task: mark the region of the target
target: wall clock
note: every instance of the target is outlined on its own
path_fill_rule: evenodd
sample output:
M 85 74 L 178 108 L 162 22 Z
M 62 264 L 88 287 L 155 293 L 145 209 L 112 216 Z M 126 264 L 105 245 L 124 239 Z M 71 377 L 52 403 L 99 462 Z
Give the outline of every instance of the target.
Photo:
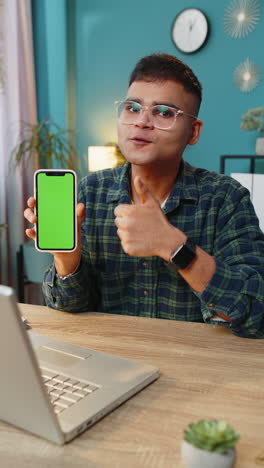
M 188 8 L 181 11 L 176 17 L 173 23 L 172 28 L 172 39 L 177 48 L 183 53 L 188 54 L 196 52 L 204 45 L 208 37 L 209 31 L 209 25 L 208 20 L 206 16 L 200 9 L 194 8 Z

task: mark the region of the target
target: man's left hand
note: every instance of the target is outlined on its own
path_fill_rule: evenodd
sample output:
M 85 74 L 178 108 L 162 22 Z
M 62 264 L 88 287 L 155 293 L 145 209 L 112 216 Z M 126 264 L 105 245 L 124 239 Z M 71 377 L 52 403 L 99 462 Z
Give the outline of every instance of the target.
M 159 203 L 138 175 L 134 180 L 134 186 L 140 201 L 141 202 L 133 205 L 127 204 L 118 205 L 115 209 L 114 213 L 116 217 L 115 222 L 118 229 L 117 233 L 121 241 L 123 249 L 128 255 L 142 257 L 159 256 L 168 262 L 172 252 L 178 248 L 181 244 L 185 242 L 186 238 L 185 234 L 170 224 L 161 209 Z

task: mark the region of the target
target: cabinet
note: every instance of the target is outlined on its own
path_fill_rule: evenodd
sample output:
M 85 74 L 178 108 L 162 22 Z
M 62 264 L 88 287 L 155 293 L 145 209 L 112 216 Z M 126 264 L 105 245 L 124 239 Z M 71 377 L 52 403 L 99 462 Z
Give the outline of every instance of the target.
M 261 159 L 264 163 L 264 155 L 224 155 L 220 157 L 220 172 L 224 174 L 225 172 L 225 165 L 226 161 L 231 159 L 236 160 L 243 160 L 247 159 L 249 162 L 249 173 L 233 172 L 230 175 L 238 181 L 249 190 L 252 202 L 260 222 L 260 227 L 264 233 L 264 210 L 263 206 L 264 196 L 264 174 L 256 173 L 256 161 Z

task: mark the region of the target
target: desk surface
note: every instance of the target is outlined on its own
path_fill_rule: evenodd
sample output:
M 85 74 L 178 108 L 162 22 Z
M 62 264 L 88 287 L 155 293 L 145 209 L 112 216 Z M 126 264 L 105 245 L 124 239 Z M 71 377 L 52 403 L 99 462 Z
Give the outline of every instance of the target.
M 237 468 L 257 467 L 255 457 L 264 450 L 264 341 L 239 338 L 231 334 L 229 330 L 219 326 L 95 313 L 73 315 L 52 310 L 45 307 L 20 304 L 20 309 L 31 323 L 33 331 L 102 351 L 156 365 L 161 368 L 161 377 L 155 382 L 129 400 L 69 444 L 61 447 L 55 445 L 0 421 L 0 456 L 2 468 L 37 468 L 47 467 L 66 468 L 133 468 L 137 467 L 160 468 L 182 467 L 180 460 L 180 446 L 184 428 L 191 422 L 207 418 L 226 419 L 242 435 L 237 447 L 238 455 Z

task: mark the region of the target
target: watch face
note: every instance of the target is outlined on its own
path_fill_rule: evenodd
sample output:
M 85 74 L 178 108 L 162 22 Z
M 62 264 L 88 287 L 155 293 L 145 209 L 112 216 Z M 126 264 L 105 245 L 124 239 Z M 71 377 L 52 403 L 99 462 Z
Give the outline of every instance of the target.
M 202 47 L 206 40 L 208 35 L 208 23 L 207 19 L 205 15 L 201 10 L 193 8 L 189 8 L 184 10 L 177 15 L 173 24 L 172 29 L 172 38 L 174 43 L 178 49 L 185 53 L 191 53 L 195 52 Z

